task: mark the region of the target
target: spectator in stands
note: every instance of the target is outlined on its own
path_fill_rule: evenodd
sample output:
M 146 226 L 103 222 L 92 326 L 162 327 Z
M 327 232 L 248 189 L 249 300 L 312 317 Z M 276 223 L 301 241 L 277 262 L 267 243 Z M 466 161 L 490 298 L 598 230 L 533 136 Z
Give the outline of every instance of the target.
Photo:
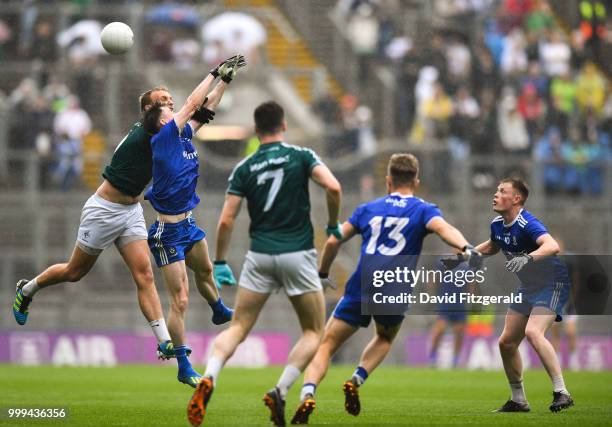
M 521 153 L 525 153 L 529 146 L 529 137 L 527 131 L 525 120 L 518 110 L 518 102 L 513 89 L 507 85 L 502 92 L 502 97 L 498 107 L 498 119 L 497 123 L 499 131 L 500 140 L 503 148 L 510 152 Z
M 505 39 L 504 47 L 501 58 L 501 70 L 505 76 L 511 78 L 517 76 L 521 73 L 525 72 L 527 68 L 527 57 L 525 47 L 525 39 L 523 31 L 519 28 L 515 28 Z
M 449 81 L 454 88 L 466 82 L 470 75 L 471 69 L 472 56 L 469 49 L 458 36 L 450 38 L 445 51 Z
M 455 158 L 465 158 L 469 151 L 470 141 L 472 141 L 475 135 L 474 132 L 475 124 L 480 114 L 480 109 L 477 101 L 472 95 L 466 86 L 463 86 L 458 89 L 454 102 L 454 115 L 451 121 L 451 131 L 452 137 L 450 141 L 451 147 Z
M 545 102 L 539 95 L 537 89 L 534 84 L 528 83 L 523 85 L 521 94 L 518 101 L 518 108 L 525 121 L 526 126 L 529 137 L 530 144 L 534 144 L 534 139 L 539 132 L 541 124 L 545 116 Z
M 523 23 L 525 18 L 531 13 L 535 6 L 536 0 L 503 0 L 502 15 L 504 23 L 508 28 L 510 30 L 516 27 L 520 27 Z
M 592 111 L 598 116 L 602 115 L 606 94 L 606 80 L 593 63 L 588 62 L 583 67 L 576 80 L 576 98 L 578 106 L 583 114 L 588 111 Z
M 453 115 L 454 111 L 453 103 L 451 99 L 445 91 L 442 85 L 439 82 L 434 84 L 433 95 L 423 101 L 423 115 L 425 130 L 425 135 L 436 140 L 440 140 L 449 136 L 450 124 L 450 120 Z
M 535 7 L 529 14 L 524 21 L 525 30 L 529 33 L 534 34 L 537 38 L 544 36 L 548 31 L 553 29 L 555 25 L 549 2 L 546 0 L 538 0 Z
M 479 91 L 489 88 L 496 92 L 500 89 L 500 80 L 499 73 L 495 65 L 492 54 L 489 51 L 484 45 L 476 47 L 475 53 L 474 70 L 472 74 L 472 87 L 476 88 Z
M 373 8 L 368 4 L 361 4 L 357 9 L 356 13 L 351 17 L 347 26 L 347 35 L 352 47 L 353 51 L 358 58 L 359 67 L 358 74 L 359 80 L 363 82 L 368 78 L 368 70 L 370 62 L 376 52 L 379 34 L 379 24 L 374 14 Z
M 551 104 L 551 119 L 553 124 L 561 130 L 563 138 L 567 137 L 568 126 L 572 119 L 572 115 L 575 109 L 576 97 L 576 84 L 572 79 L 568 70 L 567 72 L 557 77 L 552 80 L 550 90 Z
M 564 162 L 562 152 L 562 145 L 561 134 L 558 129 L 553 127 L 549 129 L 547 133 L 540 139 L 535 147 L 535 159 L 544 165 L 543 169 L 544 187 L 547 194 L 553 194 L 560 193 L 564 187 Z
M 553 77 L 561 76 L 570 72 L 571 50 L 569 44 L 564 41 L 560 31 L 556 30 L 552 30 L 548 38 L 545 39 L 540 45 L 540 56 L 543 66 L 544 71 L 548 76 Z
M 43 19 L 38 21 L 35 27 L 34 34 L 34 41 L 30 50 L 30 54 L 32 58 L 50 62 L 56 60 L 56 44 L 54 38 L 54 29 L 52 25 L 49 21 Z
M 69 190 L 82 172 L 82 147 L 83 139 L 91 130 L 91 121 L 86 111 L 81 108 L 77 97 L 71 96 L 68 100 L 66 109 L 56 115 L 53 126 L 56 140 L 56 148 L 57 164 L 54 174 L 54 182 L 64 191 Z
M 79 21 L 57 35 L 57 43 L 62 48 L 67 49 L 67 54 L 69 59 L 73 65 L 79 66 L 92 64 L 96 62 L 99 55 L 105 52 L 100 42 L 100 35 L 102 27 L 99 21 L 86 19 Z
M 591 159 L 590 157 L 591 151 L 589 146 L 584 139 L 580 129 L 574 126 L 569 129 L 569 139 L 562 145 L 562 154 L 566 165 L 565 172 L 565 188 L 568 193 L 575 195 L 585 192 L 587 188 L 587 167 Z
M 521 83 L 521 87 L 525 87 L 527 85 L 532 85 L 536 88 L 538 95 L 544 99 L 547 99 L 549 90 L 549 79 L 541 73 L 541 68 L 539 62 L 530 62 L 528 66 L 527 74 L 522 77 Z

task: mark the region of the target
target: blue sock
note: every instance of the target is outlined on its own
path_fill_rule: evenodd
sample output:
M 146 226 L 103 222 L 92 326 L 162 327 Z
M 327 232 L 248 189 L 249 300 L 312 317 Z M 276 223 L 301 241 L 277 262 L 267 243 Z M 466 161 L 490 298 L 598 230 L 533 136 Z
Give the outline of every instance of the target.
M 180 371 L 191 369 L 191 365 L 188 358 L 186 354 L 186 345 L 183 345 L 175 347 L 175 352 L 178 365 Z
M 353 374 L 353 378 L 355 379 L 358 386 L 362 385 L 366 380 L 368 376 L 368 372 L 362 367 L 358 366 Z
M 219 313 L 223 312 L 225 307 L 221 298 L 219 296 L 219 298 L 215 303 L 209 304 L 214 313 Z
M 432 350 L 429 355 L 429 360 L 431 364 L 435 364 L 435 363 L 437 359 L 437 351 L 433 350 Z

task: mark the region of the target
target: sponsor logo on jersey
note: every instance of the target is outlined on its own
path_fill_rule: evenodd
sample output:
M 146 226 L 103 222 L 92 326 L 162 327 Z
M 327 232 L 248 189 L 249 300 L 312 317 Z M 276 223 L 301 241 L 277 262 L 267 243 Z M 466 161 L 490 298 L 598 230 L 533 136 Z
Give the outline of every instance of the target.
M 198 153 L 196 149 L 195 151 L 190 153 L 185 150 L 184 152 L 183 150 L 183 157 L 188 160 L 192 160 L 198 158 Z
M 249 169 L 251 173 L 262 169 L 269 165 L 277 165 L 289 162 L 290 160 L 290 155 L 265 160 L 261 162 L 252 164 Z

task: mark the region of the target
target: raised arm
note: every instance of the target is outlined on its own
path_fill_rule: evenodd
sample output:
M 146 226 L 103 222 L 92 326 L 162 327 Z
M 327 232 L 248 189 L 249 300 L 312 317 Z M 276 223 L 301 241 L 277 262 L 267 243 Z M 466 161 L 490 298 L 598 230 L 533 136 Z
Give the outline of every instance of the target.
M 185 125 L 191 118 L 196 109 L 197 109 L 203 104 L 209 89 L 215 78 L 214 78 L 212 74 L 208 74 L 206 78 L 202 81 L 200 83 L 188 97 L 186 101 L 179 111 L 174 116 L 174 121 L 181 132 Z

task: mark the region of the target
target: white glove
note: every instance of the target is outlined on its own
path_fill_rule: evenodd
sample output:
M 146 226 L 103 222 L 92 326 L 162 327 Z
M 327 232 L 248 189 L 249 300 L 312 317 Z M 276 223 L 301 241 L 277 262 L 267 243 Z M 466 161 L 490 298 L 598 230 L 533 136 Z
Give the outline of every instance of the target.
M 505 266 L 507 270 L 513 273 L 517 273 L 526 266 L 529 262 L 533 261 L 533 257 L 528 254 L 520 254 L 515 256 L 511 259 L 506 262 Z

